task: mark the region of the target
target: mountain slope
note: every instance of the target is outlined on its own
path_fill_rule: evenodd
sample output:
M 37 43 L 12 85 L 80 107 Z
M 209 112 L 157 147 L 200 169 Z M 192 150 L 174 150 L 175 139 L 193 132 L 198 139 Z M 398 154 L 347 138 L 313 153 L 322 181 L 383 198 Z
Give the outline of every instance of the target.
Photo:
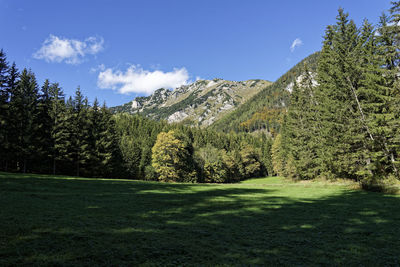
M 307 64 L 308 68 L 311 72 L 315 72 L 317 67 L 317 63 L 319 52 L 317 52 L 304 59 L 283 75 L 275 82 L 271 85 L 265 88 L 235 110 L 226 115 L 219 120 L 215 121 L 210 127 L 216 130 L 227 132 L 233 131 L 238 132 L 244 131 L 249 132 L 260 131 L 258 130 L 266 131 L 271 134 L 279 130 L 281 123 L 282 115 L 286 110 L 287 105 L 289 104 L 290 92 L 295 81 L 301 79 L 304 68 L 304 64 Z
M 208 126 L 233 110 L 271 84 L 271 82 L 263 80 L 252 80 L 236 82 L 218 79 L 212 80 L 200 80 L 188 85 L 181 86 L 172 91 L 162 88 L 155 91 L 152 95 L 145 97 L 137 97 L 132 101 L 120 106 L 109 108 L 115 113 L 121 112 L 138 113 L 150 118 L 158 120 L 164 119 L 170 122 L 183 122 L 187 124 L 204 127 Z

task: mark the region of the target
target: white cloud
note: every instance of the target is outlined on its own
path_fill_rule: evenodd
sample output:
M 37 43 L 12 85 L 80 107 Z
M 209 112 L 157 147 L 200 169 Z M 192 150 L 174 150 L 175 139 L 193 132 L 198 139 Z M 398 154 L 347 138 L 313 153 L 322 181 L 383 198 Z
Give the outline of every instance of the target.
M 159 70 L 151 71 L 145 70 L 137 66 L 131 66 L 124 72 L 118 70 L 114 71 L 109 68 L 104 70 L 99 73 L 97 83 L 100 88 L 118 90 L 121 94 L 132 93 L 141 93 L 150 94 L 160 88 L 168 88 L 173 89 L 189 83 L 189 76 L 188 72 L 185 68 L 175 69 L 170 72 L 164 72 Z
M 89 37 L 82 41 L 74 39 L 69 39 L 61 37 L 58 37 L 54 35 L 50 35 L 43 43 L 41 48 L 33 54 L 33 57 L 37 59 L 43 59 L 48 62 L 55 62 L 59 63 L 63 61 L 68 64 L 77 64 L 81 63 L 86 55 L 89 54 L 94 55 L 103 50 L 104 39 L 100 37 Z
M 301 39 L 297 38 L 293 41 L 293 42 L 290 48 L 291 52 L 294 52 L 295 48 L 299 46 L 303 45 L 303 43 Z

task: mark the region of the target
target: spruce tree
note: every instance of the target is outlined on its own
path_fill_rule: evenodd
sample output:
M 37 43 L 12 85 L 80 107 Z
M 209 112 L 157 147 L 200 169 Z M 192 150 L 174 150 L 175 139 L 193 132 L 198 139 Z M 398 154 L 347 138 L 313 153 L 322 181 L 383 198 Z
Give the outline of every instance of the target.
M 5 164 L 4 168 L 6 172 L 10 164 L 9 163 L 15 162 L 17 152 L 15 148 L 17 144 L 12 140 L 16 141 L 14 134 L 17 132 L 13 131 L 14 127 L 13 122 L 14 116 L 11 112 L 11 104 L 10 106 L 11 99 L 13 99 L 18 90 L 17 86 L 19 82 L 19 77 L 20 75 L 15 63 L 13 63 L 10 69 L 9 74 L 7 81 L 7 89 L 9 93 L 9 97 L 5 114 L 6 118 L 3 122 L 5 123 L 3 130 L 5 134 L 5 138 L 3 141 L 3 148 L 6 148 L 3 152 L 5 156 Z
M 31 71 L 24 69 L 21 74 L 18 84 L 15 91 L 11 96 L 10 103 L 10 111 L 12 115 L 10 121 L 10 126 L 12 133 L 10 139 L 12 136 L 12 149 L 16 151 L 17 163 L 17 169 L 26 173 L 29 161 L 33 158 L 35 154 L 38 135 L 38 126 L 36 122 L 38 114 L 37 103 L 38 105 L 38 87 L 35 76 Z
M 82 173 L 80 169 L 83 169 L 83 174 L 86 174 L 85 166 L 88 161 L 90 157 L 90 148 L 89 143 L 91 123 L 89 119 L 89 106 L 87 98 L 84 98 L 80 90 L 79 86 L 76 91 L 73 103 L 72 124 L 72 136 L 73 152 L 72 150 L 76 171 L 76 175 L 78 176 Z
M 3 50 L 0 50 L 0 168 L 6 169 L 8 154 L 7 156 L 8 138 L 8 131 L 9 109 L 9 87 L 8 83 L 9 75 L 9 68 L 6 56 Z
M 322 171 L 328 176 L 344 177 L 357 179 L 358 173 L 364 173 L 371 163 L 368 153 L 368 147 L 366 143 L 369 137 L 365 114 L 360 104 L 360 97 L 358 93 L 362 68 L 360 68 L 360 58 L 361 48 L 359 45 L 359 35 L 358 30 L 354 22 L 348 20 L 348 16 L 341 8 L 337 17 L 337 24 L 333 26 L 329 26 L 326 33 L 323 47 L 318 66 L 318 81 L 319 85 L 317 95 L 318 111 L 320 115 L 322 144 L 319 155 L 322 161 Z
M 296 170 L 296 174 L 292 175 L 302 179 L 313 179 L 318 176 L 320 172 L 317 153 L 320 141 L 319 127 L 317 107 L 317 103 L 315 97 L 315 93 L 316 85 L 313 76 L 305 64 L 304 72 L 300 77 L 299 85 L 296 81 L 293 87 L 287 115 L 285 122 L 283 134 L 283 141 L 286 145 L 288 153 L 293 165 Z
M 48 114 L 50 118 L 50 131 L 51 141 L 49 144 L 52 161 L 52 173 L 56 175 L 57 169 L 57 162 L 65 161 L 68 153 L 68 140 L 70 136 L 69 133 L 67 115 L 64 96 L 62 89 L 59 87 L 58 83 L 54 83 L 49 86 L 50 107 L 48 111 Z
M 50 82 L 46 79 L 40 91 L 39 95 L 37 111 L 38 113 L 35 123 L 38 128 L 36 142 L 37 140 L 36 149 L 36 155 L 35 160 L 38 167 L 37 171 L 44 172 L 49 172 L 51 169 L 51 153 L 52 153 L 50 145 L 52 141 L 51 138 L 51 129 L 52 123 L 50 115 L 51 103 L 50 92 Z
M 100 110 L 101 114 L 101 122 L 100 133 L 97 148 L 97 152 L 100 156 L 103 176 L 105 176 L 119 173 L 117 168 L 120 166 L 121 158 L 118 145 L 118 140 L 115 128 L 116 128 L 115 121 L 110 111 L 104 103 Z

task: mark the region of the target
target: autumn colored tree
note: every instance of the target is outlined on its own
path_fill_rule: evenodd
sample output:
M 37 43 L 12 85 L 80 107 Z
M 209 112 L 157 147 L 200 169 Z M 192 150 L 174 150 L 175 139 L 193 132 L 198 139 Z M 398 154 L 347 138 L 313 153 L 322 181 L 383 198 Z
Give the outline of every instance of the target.
M 156 142 L 152 149 L 152 165 L 154 169 L 158 175 L 160 181 L 169 182 L 173 181 L 177 182 L 181 182 L 185 181 L 190 180 L 191 177 L 196 176 L 194 172 L 191 173 L 187 172 L 185 164 L 185 159 L 188 155 L 188 151 L 186 149 L 183 141 L 175 137 L 175 132 L 172 130 L 168 132 L 162 132 L 158 134 Z

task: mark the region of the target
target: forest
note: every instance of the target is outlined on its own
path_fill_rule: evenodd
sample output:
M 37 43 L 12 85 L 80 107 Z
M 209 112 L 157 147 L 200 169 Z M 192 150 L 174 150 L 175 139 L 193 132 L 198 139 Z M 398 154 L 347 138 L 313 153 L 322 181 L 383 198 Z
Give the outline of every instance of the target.
M 226 134 L 204 129 L 192 128 L 177 124 L 169 124 L 164 121 L 155 121 L 136 115 L 121 114 L 113 115 L 105 104 L 100 105 L 96 99 L 90 104 L 88 99 L 83 96 L 78 86 L 74 97 L 65 98 L 63 91 L 58 83 L 51 83 L 47 79 L 40 88 L 32 71 L 24 68 L 20 73 L 15 64 L 9 66 L 4 50 L 0 51 L 1 100 L 0 157 L 1 170 L 26 173 L 61 174 L 89 177 L 106 177 L 187 182 L 234 182 L 246 178 L 272 174 L 272 166 L 270 152 L 272 142 L 264 137 L 255 137 L 245 134 Z
M 365 188 L 372 187 L 381 181 L 400 179 L 400 78 L 399 74 L 400 54 L 400 1 L 392 3 L 389 15 L 382 14 L 378 25 L 374 26 L 366 20 L 358 27 L 343 9 L 339 9 L 336 24 L 326 27 L 322 49 L 296 65 L 294 69 L 244 104 L 235 111 L 206 129 L 151 120 L 143 116 L 120 113 L 113 115 L 105 103 L 100 105 L 96 99 L 91 104 L 78 87 L 73 97 L 66 98 L 60 85 L 47 80 L 39 87 L 34 73 L 28 69 L 18 70 L 15 63 L 9 64 L 4 50 L 0 51 L 0 169 L 4 171 L 61 174 L 91 177 L 105 177 L 184 182 L 235 182 L 252 177 L 278 175 L 300 180 L 345 178 L 361 182 Z M 291 92 L 286 91 L 289 80 L 293 84 Z
M 274 169 L 278 174 L 297 179 L 313 179 L 320 176 L 330 179 L 345 178 L 360 181 L 365 188 L 372 187 L 385 180 L 395 180 L 399 178 L 400 148 L 400 93 L 399 80 L 400 2 L 394 2 L 389 16 L 383 14 L 375 27 L 365 19 L 361 27 L 357 27 L 344 11 L 340 8 L 336 24 L 327 27 L 319 59 L 316 73 L 311 72 L 305 64 L 302 78 L 294 87 L 290 100 L 290 105 L 283 119 L 282 129 L 279 135 L 275 138 L 272 153 Z

